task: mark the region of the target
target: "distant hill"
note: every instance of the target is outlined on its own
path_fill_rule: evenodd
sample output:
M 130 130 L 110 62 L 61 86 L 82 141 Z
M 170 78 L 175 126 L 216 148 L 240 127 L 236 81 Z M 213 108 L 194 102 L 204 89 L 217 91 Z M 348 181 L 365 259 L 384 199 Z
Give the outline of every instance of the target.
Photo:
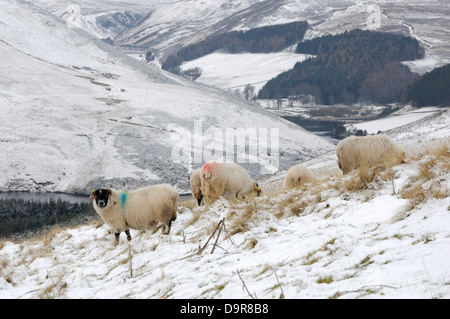
M 423 57 L 423 50 L 416 39 L 399 35 L 355 29 L 338 35 L 330 35 L 299 43 L 296 52 L 315 55 L 316 57 L 295 65 L 293 69 L 278 76 L 267 83 L 259 93 L 259 98 L 281 98 L 301 94 L 310 94 L 316 96 L 324 104 L 333 104 L 340 103 L 349 104 L 362 101 L 385 103 L 399 101 L 401 92 L 418 77 L 400 62 L 407 60 L 413 60 Z
M 302 40 L 308 27 L 308 23 L 304 21 L 268 26 L 252 29 L 245 31 L 235 31 L 209 37 L 198 43 L 186 47 L 180 50 L 174 55 L 168 57 L 161 68 L 174 72 L 179 65 L 185 61 L 190 61 L 209 54 L 216 51 L 221 50 L 231 53 L 240 53 L 244 52 L 255 53 L 260 53 L 277 52 L 297 43 Z
M 209 128 L 225 133 L 228 128 L 260 128 L 277 129 L 280 137 L 276 152 L 270 154 L 282 168 L 334 149 L 331 143 L 278 116 L 228 93 L 176 77 L 123 54 L 115 48 L 75 28 L 69 28 L 64 21 L 28 2 L 14 2 L 0 3 L 0 69 L 4 70 L 0 84 L 0 112 L 1 116 L 0 135 L 0 191 L 25 191 L 87 194 L 95 188 L 110 187 L 133 189 L 162 182 L 176 186 L 182 194 L 190 191 L 189 177 L 194 165 L 199 166 L 211 158 L 226 153 L 227 159 L 235 155 L 230 148 L 220 151 L 219 145 L 224 145 L 214 133 L 214 147 L 209 138 Z M 266 156 L 253 156 L 242 164 L 255 179 L 265 174 Z M 199 143 L 193 148 L 194 132 Z M 255 161 L 261 157 L 261 165 Z
M 441 67 L 439 67 L 421 76 L 409 86 L 402 97 L 402 101 L 404 104 L 409 103 L 416 107 L 431 106 L 450 106 L 450 63 Z

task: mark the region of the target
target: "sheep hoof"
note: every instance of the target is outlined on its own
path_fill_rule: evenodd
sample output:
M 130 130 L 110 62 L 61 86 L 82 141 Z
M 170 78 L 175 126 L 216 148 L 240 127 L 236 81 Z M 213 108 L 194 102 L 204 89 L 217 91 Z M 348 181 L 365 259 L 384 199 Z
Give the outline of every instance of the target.
M 169 235 L 171 227 L 171 225 L 172 221 L 168 221 L 170 222 L 166 225 L 165 224 L 162 232 L 163 235 Z
M 128 241 L 131 241 L 132 237 L 131 238 L 130 231 L 129 230 L 125 230 L 125 231 L 127 238 Z

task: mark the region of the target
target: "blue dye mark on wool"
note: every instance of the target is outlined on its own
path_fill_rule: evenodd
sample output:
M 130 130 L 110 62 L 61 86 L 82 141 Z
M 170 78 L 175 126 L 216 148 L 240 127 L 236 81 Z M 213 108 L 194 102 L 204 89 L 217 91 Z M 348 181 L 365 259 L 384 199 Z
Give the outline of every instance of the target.
M 123 191 L 121 194 L 121 207 L 124 208 L 127 200 L 128 195 L 128 191 Z

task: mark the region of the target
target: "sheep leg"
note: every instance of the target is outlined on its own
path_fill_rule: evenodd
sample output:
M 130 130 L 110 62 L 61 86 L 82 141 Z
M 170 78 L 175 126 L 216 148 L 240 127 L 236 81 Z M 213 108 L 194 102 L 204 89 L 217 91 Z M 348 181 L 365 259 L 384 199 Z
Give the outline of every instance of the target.
M 202 198 L 203 200 L 203 195 L 199 195 L 201 196 L 197 199 L 198 203 L 198 206 L 201 206 Z
M 121 232 L 120 231 L 116 231 L 115 234 L 115 240 L 117 244 L 119 241 L 119 237 Z
M 162 234 L 164 235 L 168 235 L 170 233 L 172 222 L 176 220 L 176 214 L 175 212 L 172 216 L 172 217 L 166 225 L 164 225 L 164 228 Z
M 164 235 L 168 235 L 170 232 L 172 221 L 171 219 L 166 226 L 165 224 L 164 227 L 162 234 Z
M 130 232 L 128 228 L 127 230 L 126 228 L 125 233 L 127 237 L 127 239 L 129 242 L 132 238 L 130 234 Z

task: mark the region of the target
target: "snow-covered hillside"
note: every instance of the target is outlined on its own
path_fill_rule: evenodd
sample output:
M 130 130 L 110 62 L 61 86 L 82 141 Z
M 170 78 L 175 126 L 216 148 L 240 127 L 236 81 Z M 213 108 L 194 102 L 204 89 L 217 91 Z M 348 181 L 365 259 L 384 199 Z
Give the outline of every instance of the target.
M 27 2 L 10 0 L 0 3 L 0 43 L 2 78 L 0 85 L 0 110 L 1 114 L 0 139 L 0 191 L 43 191 L 84 193 L 101 186 L 109 186 L 134 188 L 146 184 L 168 182 L 184 192 L 189 189 L 189 175 L 193 165 L 200 166 L 205 155 L 179 163 L 174 160 L 174 146 L 184 145 L 191 156 L 191 141 L 182 140 L 186 132 L 199 135 L 203 146 L 211 144 L 211 135 L 201 136 L 206 130 L 216 128 L 223 131 L 229 128 L 279 129 L 279 165 L 281 169 L 295 161 L 307 159 L 330 150 L 332 144 L 292 124 L 224 92 L 182 79 L 125 56 L 115 49 L 77 29 L 69 29 L 64 21 Z M 261 177 L 260 166 L 251 164 L 249 168 L 254 178 Z M 200 132 L 193 129 L 201 124 Z
M 332 0 L 258 0 L 209 1 L 186 0 L 163 3 L 156 6 L 154 11 L 138 24 L 115 39 L 118 45 L 135 45 L 148 48 L 158 52 L 160 56 L 165 56 L 185 45 L 203 40 L 206 36 L 233 30 L 245 29 L 304 20 L 309 21 L 310 29 L 305 36 L 306 39 L 324 35 L 339 33 L 357 28 L 404 34 L 418 39 L 426 50 L 426 59 L 408 64 L 414 70 L 421 73 L 450 62 L 450 47 L 447 40 L 450 34 L 450 5 L 444 1 L 412 1 L 398 0 L 390 1 Z
M 114 245 L 114 233 L 103 223 L 50 231 L 40 238 L 20 242 L 0 241 L 0 298 L 242 298 L 278 298 L 282 295 L 287 298 L 450 298 L 450 270 L 450 170 L 450 115 L 448 109 L 391 131 L 392 136 L 406 152 L 408 161 L 391 169 L 378 171 L 374 176 L 359 174 L 342 177 L 336 163 L 336 156 L 331 152 L 304 162 L 322 181 L 316 185 L 308 185 L 296 190 L 280 191 L 285 170 L 261 181 L 263 196 L 240 201 L 220 199 L 208 207 L 198 207 L 193 199 L 182 203 L 170 235 L 163 236 L 158 233 L 131 231 L 133 239 L 128 243 L 123 234 L 118 245 Z M 220 233 L 214 231 L 222 219 L 225 226 Z
M 355 131 L 359 129 L 364 130 L 369 134 L 376 134 L 381 131 L 383 132 L 403 126 L 408 124 L 413 123 L 421 119 L 426 118 L 436 112 L 439 113 L 441 110 L 441 108 L 435 107 L 428 107 L 408 110 L 409 106 L 407 106 L 394 113 L 385 118 L 361 123 L 357 123 L 352 125 Z
M 368 1 L 356 0 L 243 0 L 185 0 L 181 1 L 163 0 L 152 1 L 134 0 L 125 2 L 113 0 L 107 2 L 99 0 L 80 1 L 58 0 L 31 0 L 36 4 L 66 19 L 69 25 L 76 26 L 96 36 L 106 37 L 112 27 L 107 23 L 104 28 L 97 20 L 101 15 L 108 19 L 115 14 L 129 11 L 146 15 L 140 22 L 123 32 L 114 39 L 117 45 L 131 45 L 153 50 L 163 57 L 185 45 L 201 40 L 210 35 L 230 31 L 303 20 L 307 20 L 311 26 L 305 38 L 311 38 L 328 34 L 333 34 L 357 28 L 399 33 L 417 38 L 425 48 L 427 54 L 425 60 L 416 61 L 410 66 L 421 73 L 450 62 L 450 48 L 447 40 L 450 32 L 449 26 L 450 8 L 448 2 L 431 0 L 423 1 L 416 0 L 412 1 L 398 0 L 387 1 L 381 0 Z
M 79 28 L 98 38 L 103 39 L 108 38 L 113 39 L 136 24 L 139 20 L 143 18 L 157 6 L 169 1 L 170 0 L 155 0 L 151 1 L 139 0 L 128 1 L 112 0 L 105 1 L 91 0 L 77 1 L 79 0 L 31 0 L 31 2 L 39 6 L 49 12 L 65 20 L 70 28 Z
M 116 0 L 106 2 L 97 0 L 81 1 L 60 0 L 56 2 L 47 0 L 32 1 L 65 19 L 69 26 L 80 28 L 99 38 L 109 37 L 114 39 L 116 45 L 137 47 L 144 52 L 151 50 L 160 62 L 183 46 L 203 40 L 207 36 L 234 30 L 239 30 L 302 20 L 308 21 L 309 27 L 304 39 L 309 39 L 329 34 L 339 33 L 357 28 L 404 34 L 417 39 L 425 50 L 425 58 L 419 60 L 402 62 L 413 71 L 422 74 L 444 64 L 450 63 L 449 29 L 450 5 L 444 1 L 415 1 L 395 0 L 391 1 L 327 0 L 241 0 L 223 1 L 185 0 L 181 1 L 161 0 L 149 2 L 135 0 L 125 3 Z M 239 72 L 229 73 L 230 70 L 248 70 L 255 61 L 254 57 L 227 55 L 222 55 L 217 61 L 217 52 L 210 56 L 203 57 L 198 61 L 191 61 L 186 64 L 195 67 L 214 61 L 223 66 L 227 64 L 232 67 L 223 70 L 219 67 L 214 69 L 209 64 L 199 82 L 223 88 L 238 87 L 242 92 L 242 87 L 249 83 L 255 83 L 257 90 L 263 81 L 254 81 L 255 77 L 262 78 L 253 74 L 241 76 Z M 272 68 L 264 67 L 258 70 L 265 76 L 274 76 L 292 66 L 288 61 L 276 61 Z M 132 15 L 136 13 L 143 18 L 137 24 Z
M 351 1 L 338 1 L 324 0 L 320 1 L 310 0 L 297 0 L 293 1 L 277 0 L 231 0 L 209 1 L 186 0 L 165 3 L 156 7 L 155 11 L 140 23 L 115 39 L 118 45 L 137 45 L 151 48 L 164 56 L 183 46 L 203 40 L 207 36 L 232 30 L 253 28 L 266 25 L 285 23 L 302 20 L 314 16 L 329 17 L 328 13 L 337 10 L 342 10 L 355 3 Z
M 113 230 L 99 220 L 79 227 L 55 228 L 39 237 L 18 241 L 0 240 L 0 298 L 251 298 L 317 298 L 450 298 L 450 108 L 434 109 L 431 115 L 410 112 L 375 122 L 405 150 L 408 160 L 398 166 L 343 176 L 340 172 L 332 144 L 226 92 L 182 79 L 133 59 L 26 1 L 3 0 L 0 4 L 0 115 L 0 190 L 32 190 L 88 193 L 94 188 L 109 186 L 134 188 L 143 184 L 166 182 L 187 191 L 190 170 L 200 164 L 190 157 L 184 164 L 173 161 L 182 146 L 198 147 L 194 138 L 201 136 L 202 145 L 218 146 L 214 133 L 239 128 L 279 129 L 279 170 L 273 174 L 261 174 L 257 165 L 247 166 L 263 190 L 261 197 L 230 201 L 221 198 L 210 206 L 198 207 L 193 199 L 181 202 L 170 235 L 132 230 L 132 241 L 127 242 L 123 234 L 119 244 L 115 246 Z M 435 52 L 435 61 L 442 62 L 449 43 L 437 41 L 449 31 L 437 25 L 447 21 L 445 4 L 431 0 L 422 6 L 416 1 L 382 1 L 383 19 L 403 11 L 409 15 L 393 18 L 391 27 L 413 32 L 430 45 L 428 53 Z M 249 24 L 260 25 L 262 20 L 251 20 L 248 9 L 255 2 L 265 6 L 254 17 L 261 17 L 282 2 L 288 13 L 306 3 L 317 18 L 330 22 L 328 31 L 350 16 L 363 24 L 368 13 L 350 1 L 320 1 L 249 1 L 228 2 L 245 5 L 233 25 L 247 27 L 237 22 L 245 16 Z M 321 182 L 294 190 L 280 190 L 287 167 L 301 162 L 312 170 Z M 438 22 L 420 30 L 414 27 L 425 20 L 417 18 L 418 11 L 432 13 Z M 319 23 L 313 25 L 313 32 L 322 33 Z M 194 0 L 173 2 L 182 7 Z M 75 2 L 99 5 L 98 0 Z M 123 5 L 123 1 L 109 0 L 108 4 Z M 195 5 L 210 5 L 211 1 L 201 0 Z M 168 34 L 180 36 L 166 24 Z M 201 134 L 211 128 L 219 128 L 212 134 Z M 361 128 L 373 127 L 373 123 L 364 123 Z M 188 39 L 196 26 L 184 34 Z M 214 232 L 219 223 L 224 227 Z M 55 1 L 66 5 L 66 0 Z

